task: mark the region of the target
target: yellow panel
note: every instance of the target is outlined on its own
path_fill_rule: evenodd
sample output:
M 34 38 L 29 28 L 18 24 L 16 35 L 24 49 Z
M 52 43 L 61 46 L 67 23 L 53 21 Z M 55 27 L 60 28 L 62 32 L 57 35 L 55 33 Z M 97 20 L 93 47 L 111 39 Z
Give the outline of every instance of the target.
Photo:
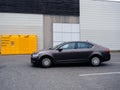
M 29 35 L 25 35 L 24 37 L 24 41 L 25 45 L 24 50 L 26 53 L 27 54 L 29 54 Z
M 1 38 L 1 54 L 4 54 L 2 55 L 7 54 L 30 54 L 37 51 L 37 36 L 35 35 L 2 35 Z
M 22 51 L 24 51 L 22 47 L 24 46 L 23 43 L 24 45 L 23 40 L 23 35 L 20 35 L 19 38 L 19 54 L 22 54 Z
M 0 55 L 1 53 L 1 34 L 0 36 Z
M 10 45 L 11 53 L 9 54 L 19 54 L 19 49 L 18 44 L 19 46 L 18 40 L 19 42 L 19 36 L 17 35 L 12 35 L 10 39 Z
M 1 38 L 1 54 L 8 54 L 10 50 L 9 44 L 10 44 L 9 38 L 12 36 L 8 35 L 2 35 Z
M 35 35 L 31 35 L 29 38 L 29 49 L 30 53 L 36 52 L 37 50 L 37 36 Z

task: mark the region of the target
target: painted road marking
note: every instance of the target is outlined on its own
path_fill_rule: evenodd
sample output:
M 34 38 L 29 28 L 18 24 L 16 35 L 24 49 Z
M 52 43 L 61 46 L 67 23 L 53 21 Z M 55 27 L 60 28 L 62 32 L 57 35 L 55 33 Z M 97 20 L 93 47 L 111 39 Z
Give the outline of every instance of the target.
M 94 76 L 105 75 L 116 74 L 120 74 L 120 72 L 109 72 L 105 73 L 98 73 L 86 74 L 79 74 L 79 76 Z
M 109 62 L 112 63 L 118 63 L 119 65 L 120 62 Z

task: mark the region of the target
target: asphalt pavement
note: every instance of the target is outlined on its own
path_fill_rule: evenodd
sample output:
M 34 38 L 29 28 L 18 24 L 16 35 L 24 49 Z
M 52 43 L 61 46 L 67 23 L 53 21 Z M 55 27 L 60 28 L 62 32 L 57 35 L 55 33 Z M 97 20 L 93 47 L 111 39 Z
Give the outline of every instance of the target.
M 54 67 L 49 68 L 33 67 L 30 62 L 30 55 L 14 55 L 4 56 L 0 56 L 0 90 L 120 90 L 120 52 L 116 52 L 111 54 L 112 56 L 111 60 L 107 62 L 101 63 L 103 64 L 99 67 L 93 67 L 88 64 L 71 64 L 57 65 L 52 66 Z

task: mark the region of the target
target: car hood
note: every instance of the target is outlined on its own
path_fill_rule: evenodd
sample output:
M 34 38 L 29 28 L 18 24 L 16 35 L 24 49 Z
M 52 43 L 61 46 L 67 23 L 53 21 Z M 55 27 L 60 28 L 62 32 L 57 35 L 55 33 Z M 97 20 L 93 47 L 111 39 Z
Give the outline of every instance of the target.
M 47 53 L 54 51 L 55 50 L 49 49 L 45 49 L 47 50 L 40 50 L 37 52 L 38 54 Z

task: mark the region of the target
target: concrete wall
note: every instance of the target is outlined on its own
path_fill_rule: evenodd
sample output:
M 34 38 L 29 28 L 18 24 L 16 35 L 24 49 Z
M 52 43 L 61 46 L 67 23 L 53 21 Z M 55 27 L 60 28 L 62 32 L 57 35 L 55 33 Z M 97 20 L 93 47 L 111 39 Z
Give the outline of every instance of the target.
M 38 38 L 38 49 L 43 49 L 43 15 L 31 14 L 24 14 L 8 13 L 0 13 L 0 34 L 36 34 Z
M 44 27 L 43 25 L 44 29 L 44 48 L 48 48 L 53 46 L 53 23 L 74 23 L 79 24 L 79 17 L 77 16 L 64 16 L 50 15 L 44 15 L 43 19 L 44 25 L 43 23 Z
M 120 39 L 119 41 L 120 35 L 120 3 L 116 2 L 112 2 L 105 0 L 107 1 L 103 0 L 80 0 L 80 26 L 81 36 L 81 40 L 86 40 L 94 42 L 110 48 L 112 50 L 120 50 Z

